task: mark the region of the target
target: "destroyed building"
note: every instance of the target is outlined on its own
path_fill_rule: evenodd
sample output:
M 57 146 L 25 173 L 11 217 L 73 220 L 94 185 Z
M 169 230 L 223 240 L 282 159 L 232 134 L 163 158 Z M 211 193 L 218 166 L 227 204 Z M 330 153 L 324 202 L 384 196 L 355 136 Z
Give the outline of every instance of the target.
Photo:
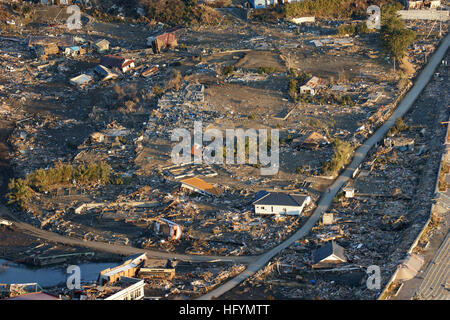
M 181 183 L 181 188 L 187 189 L 201 194 L 213 196 L 218 197 L 222 194 L 222 191 L 216 187 L 209 183 L 208 183 L 201 179 L 197 177 L 194 177 L 186 179 L 180 181 Z
M 134 60 L 128 59 L 119 56 L 109 55 L 105 55 L 107 56 L 102 56 L 100 60 L 100 65 L 107 67 L 120 69 L 123 73 L 125 73 L 131 69 L 133 69 L 135 66 Z
M 403 4 L 404 4 L 406 9 L 410 10 L 411 9 L 425 9 L 423 8 L 434 9 L 440 7 L 442 1 L 438 0 L 402 0 Z
M 316 95 L 319 91 L 320 89 L 324 88 L 326 84 L 325 80 L 315 76 L 312 76 L 306 83 L 300 87 L 300 93 L 303 94 L 307 94 L 312 96 Z

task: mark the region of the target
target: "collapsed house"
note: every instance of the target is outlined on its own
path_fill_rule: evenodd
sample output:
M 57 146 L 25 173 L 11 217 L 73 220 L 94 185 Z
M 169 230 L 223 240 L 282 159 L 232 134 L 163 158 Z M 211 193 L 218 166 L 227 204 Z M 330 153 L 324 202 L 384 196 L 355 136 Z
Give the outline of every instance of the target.
M 177 40 L 176 34 L 174 32 L 179 29 L 183 28 L 183 26 L 177 26 L 173 28 L 172 28 L 161 34 L 156 36 L 151 36 L 147 38 L 147 45 L 152 47 L 152 49 L 155 54 L 160 53 L 163 49 L 168 47 L 170 48 L 174 48 L 178 45 Z
M 222 194 L 222 191 L 211 184 L 208 183 L 201 179 L 196 177 L 192 177 L 187 179 L 181 180 L 181 188 L 187 189 L 201 194 L 206 195 L 218 197 Z
M 124 73 L 134 68 L 135 66 L 134 60 L 128 59 L 118 56 L 110 55 L 105 56 L 101 57 L 100 61 L 100 65 L 102 65 L 106 67 L 115 68 L 119 69 L 120 70 Z
M 290 194 L 279 192 L 269 192 L 253 202 L 254 208 L 256 214 L 267 214 L 290 215 L 300 215 L 305 207 L 310 204 L 311 200 L 310 196 L 301 194 Z
M 118 281 L 123 277 L 135 277 L 139 268 L 144 262 L 147 258 L 146 253 L 132 256 L 121 265 L 103 270 L 100 272 L 98 282 L 102 285 L 109 283 L 109 284 L 114 283 Z
M 182 232 L 182 228 L 180 225 L 169 220 L 164 218 L 161 218 L 154 222 L 154 229 L 157 234 L 162 234 L 166 236 L 171 240 L 178 240 L 181 238 Z
M 424 258 L 415 254 L 410 254 L 398 267 L 399 269 L 396 275 L 395 280 L 406 281 L 411 279 L 414 278 L 422 267 L 424 263 Z
M 312 96 L 316 95 L 326 84 L 326 82 L 324 79 L 314 76 L 313 75 L 306 83 L 300 87 L 300 93 L 303 94 L 308 94 Z
M 30 297 L 40 297 L 37 295 L 29 295 L 30 294 L 43 293 L 42 287 L 37 283 L 20 283 L 6 284 L 0 283 L 0 299 L 10 298 L 11 300 L 15 297 L 19 297 L 27 295 Z M 20 300 L 26 300 L 25 298 Z M 39 300 L 38 298 L 34 300 Z M 31 300 L 33 299 L 28 299 Z
M 329 140 L 324 136 L 316 132 L 313 132 L 307 136 L 302 142 L 300 142 L 298 146 L 299 148 L 316 149 L 323 146 L 330 144 Z
M 93 70 L 103 78 L 100 80 L 104 81 L 112 79 L 115 79 L 119 76 L 106 67 L 102 65 L 97 65 Z
M 104 39 L 101 40 L 96 42 L 93 45 L 94 50 L 95 50 L 99 53 L 103 53 L 108 51 L 109 49 L 110 42 L 108 40 Z
M 70 47 L 67 47 L 64 52 L 64 53 L 66 56 L 75 57 L 82 55 L 86 53 L 86 49 L 79 46 L 74 46 Z
M 72 0 L 40 0 L 40 3 L 44 5 L 70 5 L 72 2 Z
M 273 6 L 279 4 L 284 4 L 289 3 L 300 2 L 303 0 L 247 0 L 254 9 L 259 9 L 268 8 L 269 6 Z
M 421 9 L 426 8 L 433 9 L 437 8 L 441 5 L 441 1 L 439 0 L 402 0 L 403 4 L 404 4 L 406 9 L 410 10 L 411 9 Z
M 323 246 L 313 252 L 313 261 L 312 268 L 326 268 L 335 266 L 335 265 L 347 262 L 344 252 L 344 248 L 340 246 L 333 241 L 329 241 Z
M 144 279 L 159 279 L 172 280 L 175 276 L 175 266 L 179 263 L 176 261 L 172 261 L 164 259 L 148 259 L 140 269 L 139 268 L 138 277 Z
M 55 55 L 59 53 L 59 49 L 57 45 L 54 43 L 49 43 L 51 44 L 43 45 L 38 45 L 33 48 L 33 50 L 37 58 L 38 57 L 44 59 L 51 55 Z
M 58 46 L 63 48 L 70 47 L 75 45 L 74 40 L 74 38 L 70 36 L 66 36 L 62 35 L 64 36 L 53 37 L 47 36 L 30 36 L 29 40 L 28 41 L 28 47 L 31 49 L 37 46 L 47 46 L 51 44 L 54 44 Z
M 159 72 L 159 68 L 155 66 L 151 66 L 153 67 L 147 68 L 143 71 L 142 70 L 141 76 L 144 77 L 149 77 L 153 75 L 154 75 Z

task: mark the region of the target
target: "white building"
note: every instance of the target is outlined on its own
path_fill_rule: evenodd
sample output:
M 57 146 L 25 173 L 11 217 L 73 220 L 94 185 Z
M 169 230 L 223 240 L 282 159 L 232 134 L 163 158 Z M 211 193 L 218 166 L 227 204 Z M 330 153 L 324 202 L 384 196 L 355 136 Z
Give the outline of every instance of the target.
M 312 78 L 308 80 L 305 84 L 300 87 L 300 93 L 303 94 L 308 94 L 312 96 L 313 96 L 318 93 L 319 90 L 325 86 L 325 80 L 314 76 Z
M 311 202 L 311 198 L 307 195 L 295 194 L 290 194 L 279 192 L 271 192 L 261 197 L 253 203 L 256 214 L 268 214 L 291 215 L 300 215 L 305 207 Z

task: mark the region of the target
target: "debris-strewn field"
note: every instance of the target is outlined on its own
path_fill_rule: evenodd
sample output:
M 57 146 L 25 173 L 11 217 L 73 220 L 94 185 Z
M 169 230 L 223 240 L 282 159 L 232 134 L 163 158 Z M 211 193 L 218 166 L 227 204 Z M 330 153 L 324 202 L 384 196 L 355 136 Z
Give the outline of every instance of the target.
M 376 299 L 408 251 L 430 216 L 430 211 L 436 183 L 447 127 L 439 124 L 449 118 L 448 108 L 441 101 L 448 101 L 449 87 L 448 83 L 449 72 L 448 67 L 442 66 L 437 71 L 432 81 L 426 88 L 411 110 L 391 130 L 382 145 L 371 152 L 358 175 L 347 186 L 355 191 L 354 197 L 349 198 L 344 191 L 338 195 L 334 205 L 328 210 L 331 220 L 322 220 L 305 239 L 298 241 L 272 261 L 267 268 L 224 296 L 224 298 L 251 299 L 274 297 L 284 299 Z M 315 260 L 311 252 L 323 246 L 324 241 L 334 241 L 345 249 L 347 264 L 340 267 L 324 269 L 310 269 Z M 433 212 L 429 230 L 412 253 L 421 255 L 428 244 L 428 239 L 446 219 L 445 212 Z M 366 283 L 368 276 L 365 271 L 372 265 L 380 266 L 381 275 L 381 290 L 369 290 Z M 401 282 L 397 279 L 393 286 L 397 290 Z M 443 225 L 444 231 L 449 225 Z M 395 296 L 395 290 L 389 294 Z

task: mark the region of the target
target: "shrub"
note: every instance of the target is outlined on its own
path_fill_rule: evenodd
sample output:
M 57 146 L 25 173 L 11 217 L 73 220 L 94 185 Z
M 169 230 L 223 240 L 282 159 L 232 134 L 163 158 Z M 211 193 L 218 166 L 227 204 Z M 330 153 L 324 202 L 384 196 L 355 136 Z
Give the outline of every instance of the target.
M 389 136 L 393 136 L 399 133 L 400 132 L 408 130 L 409 128 L 404 122 L 402 119 L 403 118 L 398 118 L 396 121 L 394 126 L 390 128 L 388 134 Z
M 354 149 L 352 145 L 348 142 L 338 139 L 333 142 L 333 154 L 331 160 L 324 163 L 322 167 L 322 173 L 329 173 L 333 175 L 337 174 L 341 168 L 347 164 Z
M 277 71 L 275 67 L 269 67 L 265 66 L 267 67 L 259 67 L 257 71 L 260 74 L 269 74 L 273 73 Z
M 9 191 L 10 192 L 6 195 L 8 199 L 9 199 L 8 204 L 12 204 L 14 203 L 21 207 L 24 211 L 27 203 L 31 197 L 33 193 L 31 189 L 24 180 L 20 179 L 13 179 L 15 178 L 11 179 L 8 185 Z
M 355 25 L 351 24 L 343 24 L 338 27 L 338 34 L 340 35 L 344 35 L 348 34 L 350 35 L 354 34 L 356 30 Z
M 298 81 L 295 79 L 290 79 L 289 84 L 289 96 L 295 101 L 297 98 L 298 94 L 298 90 L 297 85 L 298 87 Z
M 155 96 L 159 98 L 160 97 L 164 94 L 164 92 L 163 88 L 157 85 L 156 85 L 152 88 L 152 92 Z
M 222 71 L 222 74 L 228 76 L 229 76 L 233 75 L 235 70 L 234 67 L 235 66 L 230 65 L 232 66 L 225 66 Z
M 172 73 L 172 77 L 171 78 L 168 82 L 165 87 L 165 91 L 174 88 L 178 91 L 179 90 L 181 86 L 182 80 L 183 79 L 181 74 L 178 70 L 174 69 Z

